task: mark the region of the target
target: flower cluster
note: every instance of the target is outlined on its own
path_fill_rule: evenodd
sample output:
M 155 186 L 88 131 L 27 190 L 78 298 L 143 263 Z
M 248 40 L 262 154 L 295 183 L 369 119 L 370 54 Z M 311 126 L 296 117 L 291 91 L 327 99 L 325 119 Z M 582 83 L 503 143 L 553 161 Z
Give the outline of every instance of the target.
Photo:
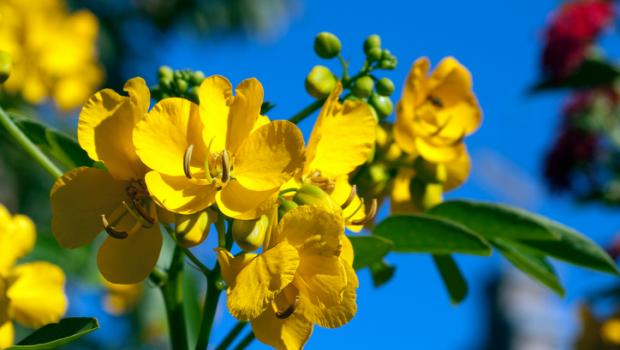
M 2 21 L 0 28 L 0 50 L 10 53 L 13 63 L 10 78 L 3 84 L 3 89 L 10 94 L 19 94 L 27 103 L 38 104 L 43 102 L 48 98 L 52 98 L 60 109 L 67 110 L 81 105 L 101 82 L 103 77 L 103 72 L 97 61 L 95 44 L 98 33 L 98 22 L 92 13 L 84 10 L 69 13 L 64 0 L 25 1 L 11 0 L 0 3 L 0 17 Z
M 65 275 L 59 267 L 47 262 L 37 261 L 20 264 L 16 264 L 17 260 L 25 256 L 34 246 L 36 239 L 35 226 L 29 218 L 23 215 L 16 215 L 12 216 L 4 206 L 0 205 L 0 349 L 11 346 L 14 341 L 14 331 L 13 320 L 26 327 L 36 328 L 52 322 L 57 322 L 65 313 L 67 306 L 67 300 L 64 293 Z

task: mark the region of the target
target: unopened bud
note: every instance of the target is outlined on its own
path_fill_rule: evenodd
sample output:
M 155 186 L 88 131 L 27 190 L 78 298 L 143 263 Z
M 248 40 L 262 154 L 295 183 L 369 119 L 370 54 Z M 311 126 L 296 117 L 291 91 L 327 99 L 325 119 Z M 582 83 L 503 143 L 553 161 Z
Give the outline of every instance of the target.
M 379 47 L 376 47 L 372 48 L 366 52 L 367 59 L 371 62 L 375 62 L 380 60 L 382 55 L 382 51 Z
M 234 220 L 232 224 L 232 236 L 234 240 L 241 249 L 248 252 L 256 250 L 261 247 L 265 239 L 267 230 L 269 226 L 269 218 L 265 215 L 261 215 L 258 219 L 252 220 Z
M 158 76 L 160 80 L 165 78 L 170 79 L 172 79 L 174 74 L 173 70 L 168 66 L 164 65 L 165 66 L 161 66 L 158 71 Z
M 311 71 L 306 78 L 305 87 L 308 93 L 312 96 L 318 99 L 323 98 L 329 95 L 333 90 L 336 86 L 338 81 L 334 74 L 325 66 L 317 65 Z
M 363 98 L 369 97 L 372 93 L 374 86 L 374 82 L 372 78 L 368 76 L 363 76 L 356 79 L 352 87 L 352 91 L 354 95 L 358 97 Z
M 393 103 L 390 97 L 374 94 L 370 97 L 369 102 L 374 108 L 380 118 L 384 118 L 390 115 L 393 111 Z
M 444 183 L 447 179 L 448 175 L 446 166 L 443 164 L 433 163 L 428 161 L 421 157 L 417 157 L 414 163 L 414 167 L 416 174 L 416 178 L 420 179 L 422 182 L 431 183 Z
M 383 96 L 389 96 L 394 92 L 395 88 L 394 83 L 388 78 L 385 77 L 378 80 L 376 86 L 377 93 Z
M 361 197 L 370 198 L 381 198 L 387 189 L 388 184 L 391 178 L 389 170 L 383 163 L 376 163 L 364 168 L 363 167 L 356 181 L 357 189 Z
M 364 42 L 364 51 L 367 55 L 372 49 L 380 49 L 381 47 L 381 39 L 379 35 L 375 34 L 368 36 Z
M 176 214 L 175 217 L 175 231 L 178 243 L 184 247 L 190 247 L 195 246 L 203 242 L 208 235 L 210 222 L 208 210 L 205 210 L 197 213 L 188 215 Z
M 205 76 L 203 72 L 201 71 L 196 71 L 192 73 L 191 78 L 191 83 L 194 85 L 200 85 L 205 78 Z
M 329 194 L 328 194 L 319 187 L 314 185 L 308 184 L 303 184 L 298 190 L 293 198 L 294 202 L 299 205 L 314 205 L 321 206 L 329 208 L 334 208 L 338 207 Z
M 298 204 L 291 200 L 282 199 L 280 202 L 278 209 L 278 218 L 280 219 L 289 211 L 298 206 Z
M 0 51 L 0 83 L 4 83 L 9 77 L 11 73 L 12 65 L 12 59 L 9 53 L 4 51 Z
M 415 179 L 410 182 L 410 192 L 413 204 L 420 212 L 424 212 L 439 204 L 443 201 L 443 185 L 435 183 L 426 183 L 417 179 Z
M 185 93 L 188 89 L 188 84 L 186 80 L 178 79 L 176 81 L 177 88 L 180 93 Z
M 326 32 L 320 32 L 316 37 L 314 43 L 314 49 L 318 56 L 327 59 L 334 58 L 340 53 L 341 49 L 341 43 L 338 37 L 332 33 Z

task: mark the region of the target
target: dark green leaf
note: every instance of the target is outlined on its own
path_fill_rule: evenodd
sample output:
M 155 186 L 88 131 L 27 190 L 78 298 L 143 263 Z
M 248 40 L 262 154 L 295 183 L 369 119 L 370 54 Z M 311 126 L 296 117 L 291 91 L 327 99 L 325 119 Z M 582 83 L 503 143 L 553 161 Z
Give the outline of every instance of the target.
M 440 274 L 453 304 L 458 304 L 465 299 L 468 293 L 468 287 L 467 283 L 454 259 L 449 255 L 433 255 L 434 262 Z
M 553 268 L 544 256 L 536 254 L 520 249 L 509 241 L 498 239 L 494 239 L 492 242 L 502 255 L 520 270 L 551 289 L 559 295 L 564 296 L 565 292 Z
M 54 349 L 73 342 L 87 334 L 99 329 L 99 324 L 95 318 L 66 318 L 57 323 L 49 324 L 40 328 L 32 333 L 10 349 L 29 349 L 33 350 Z
M 537 252 L 545 254 L 572 264 L 596 270 L 613 274 L 620 274 L 618 267 L 605 251 L 588 238 L 572 229 L 557 223 L 551 223 L 548 228 L 561 237 L 559 241 L 547 241 L 519 240 L 517 243 L 525 246 Z
M 268 101 L 264 102 L 263 102 L 261 106 L 261 112 L 260 110 L 261 115 L 264 115 L 276 107 L 276 105 Z
M 379 236 L 348 236 L 353 246 L 355 256 L 353 266 L 355 270 L 370 266 L 376 263 L 381 262 L 384 256 L 387 255 L 393 246 L 393 243 L 387 239 Z
M 394 243 L 394 252 L 414 252 L 440 254 L 460 253 L 480 255 L 490 255 L 491 251 L 490 247 L 483 238 L 463 226 L 440 218 L 424 215 L 395 215 L 387 218 L 377 225 L 372 233 L 386 238 Z
M 374 287 L 379 287 L 388 282 L 393 277 L 396 268 L 388 263 L 384 260 L 376 263 L 370 266 L 370 270 L 373 281 Z
M 567 77 L 563 79 L 550 79 L 537 83 L 531 90 L 532 93 L 555 89 L 570 88 L 585 88 L 602 85 L 611 85 L 620 75 L 620 71 L 613 65 L 598 59 L 594 59 L 590 58 L 585 60 L 576 70 Z
M 549 229 L 549 225 L 553 223 L 548 219 L 521 209 L 499 204 L 457 200 L 444 202 L 429 210 L 428 214 L 445 218 L 463 225 L 486 238 L 530 239 L 535 240 L 556 240 L 560 238 L 559 234 Z

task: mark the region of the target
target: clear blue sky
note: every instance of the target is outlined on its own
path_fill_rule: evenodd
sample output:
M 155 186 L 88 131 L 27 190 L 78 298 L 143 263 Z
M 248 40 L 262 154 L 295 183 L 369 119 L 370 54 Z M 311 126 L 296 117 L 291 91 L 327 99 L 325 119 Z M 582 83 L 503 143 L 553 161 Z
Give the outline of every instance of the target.
M 152 62 L 128 69 L 127 76 L 142 75 L 153 83 L 155 67 L 160 64 L 203 70 L 207 74 L 223 74 L 236 83 L 247 77 L 257 77 L 265 85 L 266 99 L 278 105 L 269 115 L 274 119 L 287 118 L 312 101 L 303 88 L 304 77 L 313 65 L 327 63 L 313 55 L 312 46 L 314 34 L 325 30 L 337 33 L 343 42 L 345 57 L 352 59 L 354 67 L 362 61 L 361 43 L 368 34 L 380 33 L 384 43 L 399 59 L 399 69 L 389 74 L 399 88 L 413 60 L 422 55 L 429 56 L 434 63 L 447 54 L 455 56 L 471 70 L 477 95 L 483 108 L 485 119 L 481 129 L 466 141 L 474 157 L 474 173 L 469 183 L 450 196 L 502 201 L 525 206 L 587 233 L 600 242 L 607 242 L 620 225 L 617 213 L 598 207 L 577 207 L 568 200 L 549 196 L 540 180 L 542 155 L 555 131 L 562 95 L 526 96 L 525 90 L 537 77 L 541 33 L 548 14 L 560 2 L 549 0 L 497 1 L 470 0 L 418 1 L 409 0 L 359 1 L 307 0 L 282 36 L 272 41 L 221 40 L 199 41 L 182 34 L 161 43 Z M 424 255 L 392 256 L 388 258 L 397 268 L 396 276 L 388 285 L 378 289 L 373 288 L 367 271 L 360 272 L 361 287 L 358 291 L 358 312 L 351 324 L 336 330 L 317 329 L 306 347 L 310 349 L 348 348 L 367 349 L 383 348 L 470 349 L 485 335 L 482 303 L 484 284 L 491 275 L 506 264 L 496 256 L 490 258 L 466 257 L 458 258 L 470 284 L 470 296 L 461 306 L 451 306 L 429 257 Z M 558 270 L 567 288 L 567 298 L 558 302 L 571 313 L 577 299 L 594 284 L 610 282 L 609 278 L 595 273 L 559 265 Z M 214 329 L 216 341 L 222 338 L 234 321 L 226 314 Z M 514 193 L 513 187 L 525 186 L 525 193 Z M 312 124 L 304 123 L 302 127 L 307 135 Z M 569 327 L 570 320 L 556 326 Z M 261 349 L 262 345 L 255 343 L 252 349 Z M 505 175 L 506 181 L 496 181 Z

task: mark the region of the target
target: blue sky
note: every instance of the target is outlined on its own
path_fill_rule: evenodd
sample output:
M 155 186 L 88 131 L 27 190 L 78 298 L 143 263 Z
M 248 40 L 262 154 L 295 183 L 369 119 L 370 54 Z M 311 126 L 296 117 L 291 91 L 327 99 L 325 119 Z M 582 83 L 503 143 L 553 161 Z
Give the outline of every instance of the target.
M 345 57 L 352 60 L 353 67 L 359 66 L 363 58 L 361 44 L 367 35 L 379 32 L 385 45 L 399 58 L 399 68 L 387 75 L 397 84 L 397 95 L 412 61 L 420 56 L 428 56 L 435 63 L 444 56 L 454 55 L 472 71 L 476 92 L 484 111 L 484 121 L 481 130 L 466 140 L 474 160 L 474 170 L 469 183 L 449 196 L 508 202 L 526 207 L 581 230 L 602 243 L 607 242 L 620 225 L 616 212 L 596 206 L 580 207 L 565 198 L 549 196 L 541 182 L 541 165 L 543 152 L 552 140 L 563 95 L 526 96 L 525 90 L 537 77 L 542 30 L 549 13 L 560 2 L 551 0 L 491 1 L 472 0 L 416 1 L 345 1 L 309 0 L 301 4 L 300 12 L 291 19 L 288 30 L 274 40 L 261 41 L 234 39 L 201 41 L 185 33 L 179 33 L 160 43 L 151 62 L 134 66 L 127 70 L 127 76 L 142 75 L 153 84 L 156 66 L 166 64 L 176 68 L 201 69 L 207 74 L 223 74 L 236 83 L 247 77 L 257 77 L 264 85 L 267 99 L 278 106 L 269 114 L 274 120 L 287 118 L 311 102 L 303 87 L 304 77 L 314 64 L 326 64 L 339 71 L 335 62 L 321 60 L 312 53 L 313 36 L 319 31 L 332 31 L 341 38 Z M 362 270 L 358 301 L 359 311 L 351 324 L 336 330 L 316 329 L 307 347 L 312 348 L 366 348 L 472 349 L 485 335 L 484 323 L 483 292 L 486 281 L 506 264 L 500 258 L 458 257 L 462 268 L 470 283 L 470 296 L 461 306 L 451 305 L 429 257 L 424 255 L 392 255 L 388 258 L 397 268 L 396 276 L 388 285 L 378 289 L 373 288 L 367 272 Z M 609 283 L 611 279 L 596 273 L 558 265 L 559 273 L 567 288 L 567 297 L 563 300 L 551 298 L 551 303 L 563 307 L 566 315 L 573 315 L 576 301 L 594 285 Z M 215 339 L 220 340 L 234 321 L 226 314 L 215 327 Z M 568 319 L 557 324 L 560 330 L 570 330 L 574 321 Z M 300 125 L 307 136 L 311 127 L 311 121 Z M 253 350 L 263 346 L 254 342 Z

